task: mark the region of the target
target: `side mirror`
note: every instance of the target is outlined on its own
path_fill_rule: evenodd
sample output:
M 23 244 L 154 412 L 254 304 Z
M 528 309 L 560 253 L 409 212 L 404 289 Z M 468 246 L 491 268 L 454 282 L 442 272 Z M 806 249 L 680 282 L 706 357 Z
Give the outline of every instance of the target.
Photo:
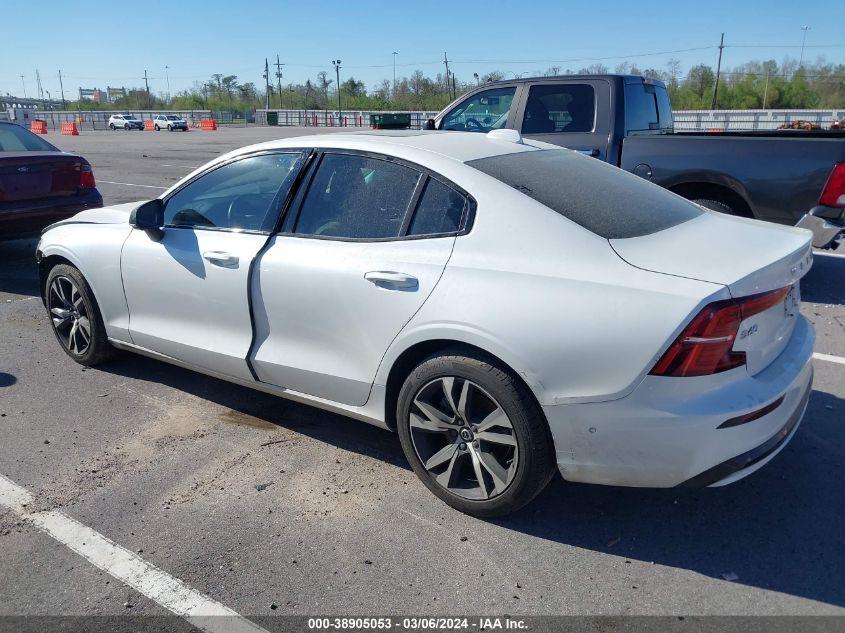
M 144 203 L 137 207 L 131 212 L 129 220 L 130 225 L 138 229 L 145 231 L 151 239 L 158 241 L 163 237 L 164 233 L 162 228 L 164 224 L 164 205 L 160 199 L 154 199 Z
M 435 120 L 430 118 L 426 120 L 422 128 L 424 130 L 435 130 L 436 128 Z

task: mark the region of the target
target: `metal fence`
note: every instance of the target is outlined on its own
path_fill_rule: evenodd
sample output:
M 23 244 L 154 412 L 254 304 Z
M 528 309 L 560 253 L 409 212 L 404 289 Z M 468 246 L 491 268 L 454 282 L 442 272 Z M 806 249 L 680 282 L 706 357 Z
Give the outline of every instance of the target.
M 723 110 L 677 111 L 673 112 L 675 130 L 681 131 L 727 131 L 774 130 L 796 121 L 807 121 L 818 125 L 824 129 L 829 128 L 833 122 L 845 120 L 845 110 L 764 110 Z
M 48 129 L 60 129 L 62 122 L 75 122 L 80 130 L 103 130 L 108 129 L 109 118 L 114 114 L 131 114 L 141 120 L 151 119 L 160 114 L 173 114 L 183 116 L 190 126 L 199 125 L 200 119 L 211 118 L 212 114 L 211 110 L 176 110 L 170 111 L 134 110 L 99 111 L 45 111 L 27 110 L 23 112 L 19 110 L 16 113 L 16 121 L 28 127 L 31 121 L 36 120 L 45 121 Z
M 339 115 L 338 111 L 312 110 L 260 109 L 255 112 L 255 124 L 260 125 L 267 125 L 267 113 L 275 114 L 277 118 L 277 125 L 282 126 L 337 127 L 361 127 L 368 128 L 372 126 L 371 115 L 384 114 L 386 111 L 343 111 Z M 404 111 L 392 110 L 388 112 L 411 114 L 411 129 L 420 128 L 428 118 L 436 117 L 437 111 Z

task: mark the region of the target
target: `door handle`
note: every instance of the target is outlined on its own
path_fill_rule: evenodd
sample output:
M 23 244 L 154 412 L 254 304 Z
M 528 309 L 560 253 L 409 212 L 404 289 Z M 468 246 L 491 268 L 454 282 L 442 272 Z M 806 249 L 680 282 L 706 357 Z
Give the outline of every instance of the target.
M 220 266 L 233 266 L 238 264 L 239 260 L 238 256 L 226 252 L 218 251 L 207 251 L 202 253 L 202 257 L 211 263 Z
M 405 290 L 416 290 L 419 285 L 418 279 L 416 277 L 402 273 L 389 271 L 372 271 L 365 273 L 364 278 L 377 286 L 388 289 Z

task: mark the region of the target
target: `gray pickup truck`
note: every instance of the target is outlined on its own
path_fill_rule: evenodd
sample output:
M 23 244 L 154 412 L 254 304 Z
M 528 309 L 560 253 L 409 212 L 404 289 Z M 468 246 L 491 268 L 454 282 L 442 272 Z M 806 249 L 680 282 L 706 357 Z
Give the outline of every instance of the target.
M 496 82 L 483 85 L 457 99 L 423 127 L 430 129 L 486 132 L 501 128 L 516 129 L 524 137 L 560 145 L 593 156 L 634 173 L 715 211 L 787 224 L 799 224 L 815 231 L 814 245 L 821 247 L 837 246 L 845 225 L 845 131 L 816 131 L 782 130 L 742 132 L 675 132 L 667 89 L 662 82 L 638 76 L 612 75 L 569 75 Z

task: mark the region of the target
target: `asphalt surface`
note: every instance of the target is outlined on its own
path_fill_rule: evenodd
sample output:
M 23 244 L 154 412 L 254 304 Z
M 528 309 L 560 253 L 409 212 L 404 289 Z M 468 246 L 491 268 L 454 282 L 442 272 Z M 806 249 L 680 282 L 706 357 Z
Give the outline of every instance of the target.
M 453 511 L 431 495 L 410 470 L 393 433 L 130 354 L 97 369 L 84 369 L 66 357 L 51 334 L 38 293 L 33 257 L 34 240 L 0 243 L 0 474 L 34 494 L 33 511 L 58 509 L 200 592 L 247 617 L 287 614 L 726 614 L 845 615 L 845 365 L 816 359 L 816 381 L 806 418 L 790 445 L 769 465 L 743 481 L 724 488 L 697 490 L 643 490 L 569 484 L 557 478 L 524 512 L 509 518 L 484 522 Z M 0 615 L 164 614 L 165 608 L 98 568 L 12 512 L 0 507 Z M 153 197 L 165 187 L 221 152 L 250 143 L 312 130 L 245 128 L 206 133 L 90 132 L 78 137 L 48 136 L 60 148 L 81 153 L 91 161 L 106 204 Z M 845 257 L 818 256 L 803 286 L 803 312 L 817 327 L 817 352 L 845 358 Z

